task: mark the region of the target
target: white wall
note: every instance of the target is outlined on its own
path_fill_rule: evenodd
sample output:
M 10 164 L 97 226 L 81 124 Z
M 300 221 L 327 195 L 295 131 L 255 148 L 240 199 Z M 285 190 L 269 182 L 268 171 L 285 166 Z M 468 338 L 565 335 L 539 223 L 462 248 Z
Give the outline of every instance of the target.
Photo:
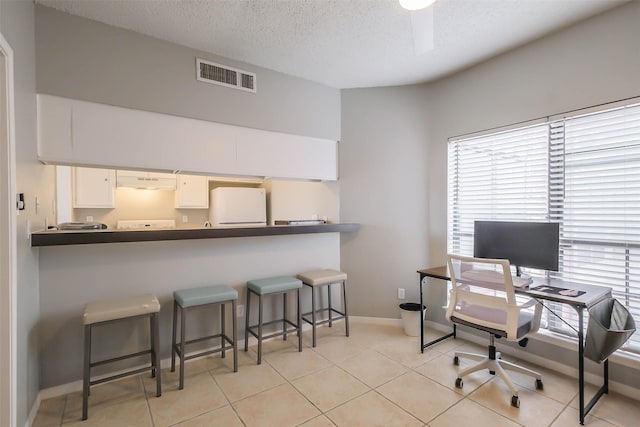
M 428 173 L 431 166 L 428 155 L 429 130 L 432 123 L 428 115 L 429 92 L 423 85 L 385 88 L 348 90 L 342 92 L 342 136 L 340 158 L 340 204 L 342 221 L 362 223 L 359 233 L 342 235 L 341 252 L 343 269 L 349 274 L 350 310 L 353 315 L 399 318 L 397 287 L 405 288 L 407 300 L 415 300 L 418 292 L 416 270 L 426 264 L 429 235 L 428 224 Z
M 340 90 L 216 56 L 63 13 L 38 5 L 36 9 L 36 55 L 38 66 L 36 76 L 38 92 L 65 97 L 285 133 L 336 140 L 340 140 Z M 123 296 L 134 293 L 153 292 L 161 299 L 161 356 L 169 356 L 170 311 L 168 302 L 174 290 L 195 286 L 224 283 L 237 287 L 243 297 L 245 280 L 282 274 L 293 275 L 308 269 L 325 268 L 340 268 L 340 239 L 338 233 L 326 234 L 117 244 L 40 248 L 40 321 L 39 325 L 40 387 L 45 388 L 81 379 L 81 314 L 84 303 L 96 299 Z M 257 73 L 258 93 L 254 94 L 195 81 L 195 57 L 207 59 Z M 115 325 L 111 343 L 120 343 L 123 348 L 144 332 L 139 329 Z M 330 192 L 335 204 L 340 187 L 333 182 Z M 162 146 L 149 156 L 162 158 Z M 104 356 L 106 348 L 98 347 L 96 357 Z M 337 207 L 332 204 L 330 216 L 337 216 Z M 277 185 L 285 191 L 298 186 Z M 282 211 L 290 214 L 299 212 L 289 208 Z
M 184 241 L 101 244 L 41 248 L 40 266 L 41 300 L 40 315 L 41 357 L 40 384 L 44 388 L 79 380 L 82 374 L 82 311 L 85 303 L 94 300 L 122 297 L 150 292 L 158 296 L 161 302 L 160 325 L 161 358 L 170 357 L 172 294 L 174 290 L 205 285 L 225 284 L 235 287 L 239 292 L 239 303 L 245 304 L 245 281 L 252 279 L 281 275 L 294 275 L 302 271 L 320 268 L 340 268 L 338 233 L 322 234 L 198 240 Z M 139 324 L 114 324 L 102 335 L 96 335 L 95 357 L 99 359 L 117 349 L 127 349 L 141 336 L 146 336 L 145 328 Z M 188 334 L 200 328 L 195 328 L 199 322 L 195 319 L 189 324 Z M 310 309 L 310 295 L 303 290 L 306 310 Z M 243 336 L 244 319 L 238 319 L 239 337 Z M 218 325 L 216 320 L 209 318 L 210 325 Z M 267 305 L 267 311 L 273 305 L 271 300 Z M 109 338 L 100 343 L 100 336 Z
M 38 364 L 38 344 L 39 292 L 38 249 L 31 249 L 27 236 L 27 227 L 29 222 L 33 227 L 42 227 L 46 216 L 52 221 L 52 187 L 46 184 L 55 180 L 36 159 L 36 140 L 35 57 L 34 24 L 34 4 L 30 1 L 1 1 L 0 6 L 1 11 L 0 30 L 14 51 L 14 74 L 16 157 L 16 179 L 17 191 L 25 193 L 26 209 L 16 218 L 18 239 L 17 250 L 17 374 L 17 425 L 24 426 L 39 389 Z M 37 196 L 42 203 L 36 211 L 35 200 Z
M 631 2 L 565 30 L 498 57 L 451 77 L 432 84 L 431 115 L 434 125 L 429 144 L 429 188 L 430 210 L 428 215 L 430 234 L 428 260 L 430 265 L 444 264 L 446 251 L 447 141 L 449 137 L 511 124 L 636 96 L 640 96 L 640 56 L 637 42 L 640 38 L 640 2 Z
M 76 99 L 272 131 L 336 140 L 340 140 L 340 95 L 339 90 L 301 79 L 181 46 L 63 13 L 53 9 L 36 5 L 36 54 L 40 65 L 37 70 L 37 92 Z M 256 94 L 196 81 L 195 77 L 196 57 L 257 73 L 257 90 Z
M 341 214 L 344 221 L 362 222 L 363 226 L 358 234 L 344 236 L 342 244 L 342 268 L 350 273 L 351 297 L 354 314 L 382 317 L 398 317 L 394 289 L 401 283 L 408 288 L 409 300 L 417 297 L 418 283 L 416 269 L 444 264 L 446 252 L 447 166 L 447 141 L 450 137 L 640 95 L 640 58 L 638 47 L 640 36 L 640 2 L 631 2 L 622 6 L 447 78 L 423 86 L 342 91 L 343 137 L 341 143 Z M 445 285 L 425 287 L 429 318 L 444 323 Z M 555 360 L 574 366 L 576 353 L 535 341 L 527 350 L 546 356 L 552 354 Z M 614 366 L 611 378 L 626 384 L 637 386 L 640 376 L 640 370 Z M 421 113 L 413 112 L 414 105 Z

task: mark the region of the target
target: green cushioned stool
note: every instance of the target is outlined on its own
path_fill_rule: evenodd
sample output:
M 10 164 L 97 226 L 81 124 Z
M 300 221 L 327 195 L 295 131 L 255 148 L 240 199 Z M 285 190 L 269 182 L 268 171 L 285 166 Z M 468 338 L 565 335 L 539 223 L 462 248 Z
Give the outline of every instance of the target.
M 234 360 L 234 372 L 238 371 L 237 350 L 236 304 L 238 293 L 235 289 L 225 285 L 213 285 L 215 286 L 200 287 L 174 291 L 173 329 L 172 334 L 172 353 L 171 372 L 175 371 L 175 359 L 177 355 L 180 359 L 179 389 L 184 389 L 184 361 L 214 353 L 221 352 L 221 357 L 225 358 L 225 351 L 232 349 Z M 186 314 L 189 309 L 216 305 L 220 305 L 220 333 L 190 340 L 186 340 Z M 218 348 L 208 350 L 186 356 L 185 347 L 191 343 L 220 338 L 220 344 Z M 225 307 L 229 302 L 232 306 L 232 337 L 226 336 L 225 317 Z M 180 343 L 177 342 L 177 330 L 178 308 L 181 312 L 180 320 L 181 324 Z
M 247 281 L 246 309 L 245 332 L 245 343 L 244 350 L 248 351 L 248 338 L 250 334 L 257 338 L 258 342 L 258 347 L 257 364 L 261 364 L 262 348 L 262 340 L 283 335 L 283 340 L 287 340 L 287 334 L 296 332 L 298 336 L 298 343 L 299 351 L 302 351 L 301 317 L 300 306 L 300 290 L 302 286 L 302 282 L 294 277 L 288 276 L 280 276 Z M 283 314 L 282 318 L 263 323 L 263 300 L 265 295 L 283 295 Z M 296 291 L 297 298 L 296 323 L 291 322 L 287 317 L 287 293 Z M 255 294 L 258 298 L 258 323 L 255 325 L 250 325 L 250 308 L 251 294 Z M 268 335 L 263 335 L 263 326 L 282 322 L 282 330 Z M 294 327 L 288 329 L 288 325 Z
M 310 287 L 312 304 L 311 307 L 311 312 L 302 314 L 302 320 L 312 325 L 312 346 L 316 348 L 316 326 L 328 323 L 330 328 L 334 321 L 344 319 L 345 322 L 346 336 L 349 337 L 349 330 L 346 286 L 347 274 L 340 271 L 329 269 L 322 269 L 298 274 L 297 278 L 301 280 L 305 286 Z M 343 312 L 332 307 L 331 288 L 332 284 L 341 284 L 343 296 Z M 323 287 L 327 287 L 328 308 L 316 308 L 316 289 L 320 290 Z M 328 312 L 328 319 L 320 320 L 316 315 Z
M 158 314 L 161 307 L 158 300 L 152 293 L 138 296 L 87 303 L 83 312 L 84 335 L 84 357 L 82 411 L 82 420 L 86 420 L 88 416 L 88 400 L 90 392 L 90 387 L 111 380 L 141 373 L 148 370 L 152 370 L 152 376 L 156 376 L 156 397 L 161 396 L 160 359 L 158 350 L 159 346 L 159 327 Z M 92 332 L 94 327 L 98 326 L 102 327 L 110 323 L 133 318 L 149 319 L 150 335 L 150 349 L 93 362 L 91 354 L 92 346 Z M 127 359 L 141 356 L 146 354 L 150 354 L 150 365 L 102 378 L 91 380 L 91 368 Z

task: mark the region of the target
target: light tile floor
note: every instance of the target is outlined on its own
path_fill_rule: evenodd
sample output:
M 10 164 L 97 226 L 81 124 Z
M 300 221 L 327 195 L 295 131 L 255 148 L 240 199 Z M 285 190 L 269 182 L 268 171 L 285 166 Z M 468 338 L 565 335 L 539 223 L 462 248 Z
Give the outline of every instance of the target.
M 420 353 L 417 337 L 406 337 L 401 327 L 351 321 L 351 337 L 345 337 L 343 322 L 336 323 L 333 328 L 319 328 L 316 349 L 310 347 L 310 332 L 305 332 L 303 353 L 298 353 L 295 339 L 270 341 L 264 344 L 262 365 L 256 365 L 255 347 L 246 353 L 239 350 L 239 372 L 233 373 L 231 368 L 232 358 L 208 357 L 186 363 L 185 389 L 178 391 L 177 373 L 162 370 L 163 395 L 156 399 L 154 381 L 148 374 L 124 379 L 92 388 L 88 421 L 81 422 L 81 396 L 79 392 L 43 401 L 33 426 L 174 426 L 187 427 L 210 426 L 275 426 L 279 427 L 294 426 L 317 427 L 332 426 L 365 427 L 422 426 L 438 427 L 459 426 L 489 427 L 504 426 L 549 426 L 558 427 L 578 425 L 577 380 L 539 367 L 533 367 L 542 371 L 545 389 L 536 392 L 533 379 L 514 374 L 512 378 L 518 387 L 521 404 L 519 410 L 510 406 L 510 391 L 500 380 L 482 372 L 465 377 L 462 390 L 454 388 L 457 368 L 452 362 L 454 350 L 485 352 L 484 348 L 459 339 L 444 341 Z M 637 401 L 612 393 L 603 397 L 587 416 L 585 425 L 594 427 L 635 426 L 640 418 L 640 406 Z M 596 388 L 586 389 L 589 399 Z

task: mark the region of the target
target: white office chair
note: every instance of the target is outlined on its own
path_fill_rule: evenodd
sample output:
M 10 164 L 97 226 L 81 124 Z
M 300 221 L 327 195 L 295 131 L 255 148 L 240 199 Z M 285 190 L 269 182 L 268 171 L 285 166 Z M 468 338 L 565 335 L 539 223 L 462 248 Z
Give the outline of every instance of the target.
M 529 334 L 538 331 L 541 315 L 541 305 L 531 298 L 521 305 L 517 303 L 513 286 L 509 260 L 475 258 L 452 255 L 448 255 L 448 263 L 452 285 L 451 296 L 445 317 L 452 322 L 488 332 L 490 336 L 488 356 L 463 352 L 455 352 L 454 364 L 458 365 L 460 356 L 478 361 L 478 363 L 459 372 L 455 384 L 458 389 L 463 387 L 462 377 L 485 368 L 492 374 L 497 374 L 507 385 L 512 393 L 511 405 L 517 408 L 520 404 L 517 390 L 504 369 L 522 373 L 534 377 L 536 389 L 542 390 L 543 386 L 540 373 L 502 360 L 500 352 L 496 352 L 494 341 L 495 337 L 503 337 L 510 341 L 520 342 Z M 535 306 L 533 313 L 528 309 Z

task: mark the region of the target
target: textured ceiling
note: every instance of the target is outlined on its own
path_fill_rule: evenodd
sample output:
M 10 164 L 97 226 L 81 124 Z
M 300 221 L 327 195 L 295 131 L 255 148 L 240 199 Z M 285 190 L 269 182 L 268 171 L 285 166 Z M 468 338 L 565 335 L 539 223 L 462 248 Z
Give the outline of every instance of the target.
M 414 31 L 433 31 L 434 48 L 418 56 L 414 50 L 411 13 L 401 8 L 396 0 L 36 0 L 36 2 L 59 10 L 219 55 L 340 88 L 387 86 L 426 82 L 452 73 L 618 5 L 629 0 L 438 0 L 433 7 L 433 28 L 428 24 L 418 24 L 420 15 L 414 15 Z

